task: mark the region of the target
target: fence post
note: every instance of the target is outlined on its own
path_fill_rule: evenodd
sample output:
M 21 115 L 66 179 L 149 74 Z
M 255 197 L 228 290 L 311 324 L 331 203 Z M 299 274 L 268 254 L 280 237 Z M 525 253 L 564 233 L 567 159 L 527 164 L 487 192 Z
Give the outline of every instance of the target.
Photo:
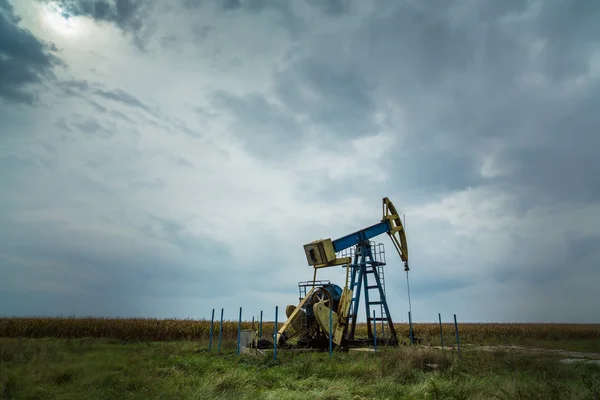
M 332 339 L 333 335 L 332 326 L 332 309 L 330 306 L 329 321 L 329 355 L 331 358 L 332 354 Z
M 215 309 L 212 309 L 211 323 L 210 328 L 209 341 L 209 345 L 208 350 L 211 351 L 212 347 L 213 332 L 214 326 L 214 315 Z
M 413 331 L 412 322 L 411 313 L 409 310 L 408 314 L 409 322 L 409 342 L 412 346 L 413 342 Z
M 239 316 L 238 326 L 237 345 L 237 350 L 236 352 L 238 356 L 240 353 L 240 347 L 241 333 L 241 329 L 242 311 L 242 307 L 240 307 Z
M 276 360 L 277 356 L 277 341 L 278 321 L 278 306 L 276 306 L 275 313 L 274 332 L 273 336 L 274 338 L 274 360 Z
M 376 317 L 376 313 L 374 309 L 373 311 L 373 315 L 374 337 L 374 351 L 377 351 L 377 328 Z
M 223 331 L 223 316 L 224 310 L 222 307 L 221 311 L 220 324 L 219 331 L 218 350 L 218 354 L 222 353 L 221 352 L 222 337 Z
M 259 339 L 262 339 L 262 323 L 263 315 L 263 311 L 261 310 L 260 314 L 259 331 L 258 335 Z
M 458 328 L 456 314 L 454 314 L 454 320 L 456 336 L 457 345 L 458 355 L 459 359 L 461 356 L 460 349 L 460 345 Z
M 442 325 L 441 317 L 441 313 L 438 313 L 439 323 L 440 329 L 440 331 L 441 345 L 443 351 L 444 349 L 443 330 Z

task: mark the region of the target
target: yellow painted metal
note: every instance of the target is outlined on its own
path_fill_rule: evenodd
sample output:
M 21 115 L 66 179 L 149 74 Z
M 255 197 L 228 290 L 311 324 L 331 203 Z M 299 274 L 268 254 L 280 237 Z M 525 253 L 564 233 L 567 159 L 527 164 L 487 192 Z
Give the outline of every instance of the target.
M 338 324 L 334 330 L 334 336 L 332 340 L 336 345 L 340 345 L 343 338 L 344 333 L 348 323 L 349 312 L 353 294 L 353 291 L 346 287 L 343 290 L 338 307 Z
M 301 309 L 297 311 L 299 315 L 291 321 L 290 326 L 293 332 L 297 332 L 301 330 L 302 328 L 302 317 L 305 316 L 305 312 Z M 286 315 L 288 319 L 290 318 L 292 314 L 296 311 L 297 307 L 293 305 L 288 305 L 286 308 Z
M 312 266 L 317 265 L 327 264 L 332 261 L 336 259 L 336 256 L 332 241 L 331 239 L 324 239 L 320 240 L 314 241 L 308 244 L 304 245 L 304 248 L 308 264 Z
M 329 326 L 330 308 L 323 302 L 318 302 L 313 305 L 313 312 L 316 320 L 319 326 L 329 335 Z M 338 314 L 334 311 L 332 311 L 332 325 L 334 332 L 338 325 Z
M 391 239 L 402 261 L 407 265 L 408 261 L 408 250 L 405 232 L 401 219 L 395 207 L 389 198 L 385 197 L 383 200 L 383 216 L 382 221 L 388 220 L 391 228 L 389 232 L 387 232 Z
M 349 276 L 350 272 L 350 264 L 349 262 L 346 266 L 346 277 L 345 282 L 344 289 L 348 289 Z
M 278 331 L 275 340 L 279 342 L 280 337 L 284 334 L 290 325 L 295 326 L 296 322 L 301 316 L 303 311 L 301 309 L 307 301 L 313 294 L 316 288 L 312 288 L 307 294 L 300 302 L 288 317 L 287 321 L 284 323 Z
M 332 311 L 332 322 L 333 334 L 332 341 L 337 345 L 341 344 L 348 321 L 348 315 L 352 297 L 352 291 L 346 288 L 344 288 L 337 311 Z M 329 335 L 331 335 L 329 328 L 329 317 L 330 309 L 326 301 L 319 301 L 313 305 L 313 311 L 318 325 Z
M 349 257 L 344 257 L 340 258 L 337 258 L 327 263 L 323 264 L 317 264 L 313 266 L 316 269 L 324 268 L 329 267 L 335 266 L 346 265 L 351 263 L 351 258 Z

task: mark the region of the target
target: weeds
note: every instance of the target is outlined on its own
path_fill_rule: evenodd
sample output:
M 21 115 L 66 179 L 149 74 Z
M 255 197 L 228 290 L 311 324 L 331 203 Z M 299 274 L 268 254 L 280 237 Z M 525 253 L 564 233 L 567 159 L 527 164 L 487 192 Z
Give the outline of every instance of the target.
M 35 398 L 58 399 L 83 398 L 121 398 L 125 399 L 160 398 L 186 399 L 201 398 L 263 399 L 270 398 L 312 399 L 316 398 L 347 399 L 455 399 L 468 398 L 497 399 L 558 398 L 597 399 L 600 392 L 600 367 L 593 365 L 561 364 L 554 358 L 539 359 L 520 354 L 465 351 L 460 361 L 452 352 L 429 348 L 410 347 L 384 348 L 377 352 L 336 353 L 331 359 L 327 353 L 294 353 L 282 349 L 276 363 L 271 357 L 249 356 L 237 357 L 231 348 L 220 355 L 202 350 L 205 344 L 191 341 L 118 343 L 105 339 L 0 339 L 0 398 Z

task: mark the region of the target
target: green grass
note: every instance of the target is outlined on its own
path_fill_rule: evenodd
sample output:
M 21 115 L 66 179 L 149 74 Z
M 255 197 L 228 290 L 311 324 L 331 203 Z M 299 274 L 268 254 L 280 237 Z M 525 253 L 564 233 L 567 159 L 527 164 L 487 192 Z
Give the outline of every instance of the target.
M 208 353 L 205 343 L 194 341 L 160 342 L 126 342 L 110 339 L 33 339 L 1 338 L 0 343 L 0 398 L 9 399 L 303 399 L 530 399 L 600 399 L 600 365 L 562 364 L 556 357 L 524 355 L 512 352 L 486 352 L 464 351 L 460 361 L 454 353 L 425 348 L 403 347 L 372 352 L 335 353 L 330 360 L 327 353 L 297 353 L 281 350 L 277 362 L 270 356 L 235 356 L 235 342 L 229 339 L 223 343 L 224 354 Z

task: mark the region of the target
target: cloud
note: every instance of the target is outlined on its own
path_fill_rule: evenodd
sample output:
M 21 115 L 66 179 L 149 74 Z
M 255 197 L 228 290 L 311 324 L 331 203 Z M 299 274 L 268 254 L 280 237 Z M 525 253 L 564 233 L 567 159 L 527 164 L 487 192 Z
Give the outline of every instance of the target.
M 335 17 L 342 15 L 347 12 L 352 5 L 350 1 L 342 0 L 327 0 L 323 1 L 313 0 L 308 0 L 308 3 L 312 6 L 317 8 L 327 15 Z
M 56 56 L 57 48 L 52 44 L 41 40 L 35 36 L 28 30 L 19 26 L 21 19 L 15 14 L 13 6 L 6 1 L 1 1 L 0 6 L 0 35 L 3 39 L 0 43 L 0 96 L 6 101 L 32 105 L 37 99 L 36 92 L 32 90 L 32 85 L 43 83 L 45 79 L 54 78 L 54 68 L 58 65 L 62 65 L 61 60 Z
M 351 2 L 178 2 L 161 6 L 129 2 L 109 2 L 61 1 L 70 14 L 107 22 L 134 36 L 152 25 L 153 33 L 144 37 L 145 52 L 136 52 L 121 35 L 106 36 L 114 27 L 94 23 L 93 36 L 57 38 L 68 71 L 62 70 L 43 106 L 16 113 L 13 106 L 0 110 L 3 126 L 0 182 L 5 189 L 0 196 L 0 254 L 5 274 L 2 291 L 24 301 L 20 308 L 6 306 L 0 312 L 168 316 L 208 316 L 212 307 L 236 310 L 241 304 L 250 313 L 296 302 L 298 281 L 312 278 L 301 246 L 317 238 L 341 236 L 379 221 L 381 198 L 388 195 L 406 216 L 413 315 L 417 321 L 435 321 L 438 312 L 465 321 L 585 321 L 592 315 L 599 254 L 593 247 L 600 233 L 600 162 L 596 159 L 600 68 L 595 19 L 600 6 L 517 0 L 474 5 L 465 0 L 439 4 L 417 1 L 397 3 Z M 393 318 L 404 322 L 407 308 L 406 276 L 386 236 L 376 238 L 387 246 L 386 283 Z M 319 272 L 319 278 L 342 282 L 345 274 L 339 268 Z M 25 11 L 23 25 L 34 30 L 35 24 Z M 35 28 L 35 36 L 45 38 L 43 30 Z M 94 47 L 94 55 L 81 50 Z
M 114 24 L 123 31 L 134 35 L 139 44 L 141 44 L 139 35 L 144 25 L 144 21 L 147 15 L 147 9 L 153 6 L 152 1 L 127 0 L 44 0 L 60 7 L 60 9 L 65 17 L 89 17 L 96 21 Z
M 108 99 L 126 104 L 135 107 L 139 108 L 145 111 L 149 111 L 149 107 L 136 98 L 132 95 L 122 90 L 118 89 L 113 91 L 100 90 L 96 90 L 94 93 L 107 99 Z

